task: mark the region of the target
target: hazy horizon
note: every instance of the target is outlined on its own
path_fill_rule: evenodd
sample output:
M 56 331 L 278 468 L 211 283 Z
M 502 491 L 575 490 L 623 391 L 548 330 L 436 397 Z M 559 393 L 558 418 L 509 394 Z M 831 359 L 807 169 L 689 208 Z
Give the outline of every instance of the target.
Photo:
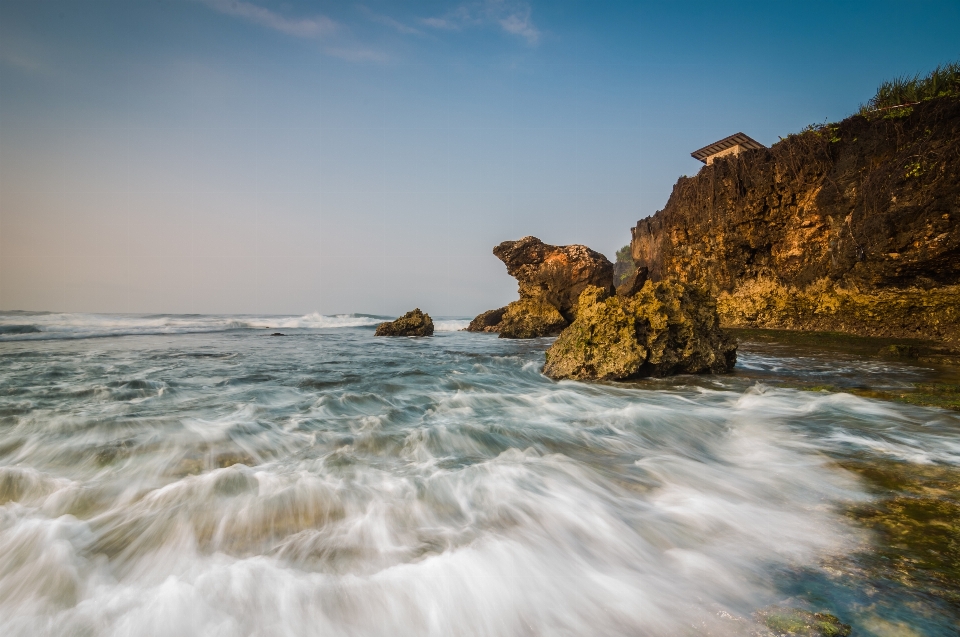
M 514 300 L 517 286 L 490 250 L 501 241 L 532 235 L 553 244 L 583 243 L 613 259 L 637 220 L 663 207 L 677 178 L 701 168 L 689 152 L 740 130 L 767 145 L 812 123 L 838 120 L 855 112 L 881 81 L 959 59 L 960 4 L 955 2 L 771 3 L 606 3 L 481 0 L 473 2 L 355 3 L 198 0 L 139 2 L 35 2 L 0 0 L 0 310 L 92 312 L 397 315 L 416 306 L 437 316 L 469 316 Z

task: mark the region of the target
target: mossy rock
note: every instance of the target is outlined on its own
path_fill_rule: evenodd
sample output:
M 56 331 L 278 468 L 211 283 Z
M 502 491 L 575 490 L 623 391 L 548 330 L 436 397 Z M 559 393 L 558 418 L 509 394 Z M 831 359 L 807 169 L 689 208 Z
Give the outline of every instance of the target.
M 633 297 L 611 296 L 608 290 L 593 286 L 586 288 L 579 298 L 576 318 L 547 352 L 544 373 L 554 379 L 568 378 L 583 380 L 620 380 L 648 376 L 664 376 L 683 373 L 721 373 L 731 371 L 736 361 L 736 341 L 719 328 L 715 300 L 695 287 L 664 281 L 654 283 L 648 280 Z
M 394 321 L 381 323 L 376 328 L 375 336 L 432 336 L 434 332 L 434 324 L 430 316 L 424 313 L 418 308 L 417 308 Z
M 829 613 L 821 612 L 815 613 L 793 608 L 773 607 L 756 612 L 755 618 L 778 636 L 815 637 L 847 637 L 851 632 L 851 626 L 843 623 L 835 616 Z
M 498 326 L 501 338 L 524 339 L 558 335 L 568 324 L 556 307 L 541 298 L 522 298 L 509 304 L 506 309 Z

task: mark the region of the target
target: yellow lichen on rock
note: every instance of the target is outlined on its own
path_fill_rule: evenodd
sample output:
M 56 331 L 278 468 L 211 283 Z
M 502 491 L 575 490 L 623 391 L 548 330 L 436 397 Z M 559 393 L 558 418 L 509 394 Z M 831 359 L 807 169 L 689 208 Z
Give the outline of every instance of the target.
M 955 342 L 960 341 L 960 286 L 946 286 L 928 290 L 919 288 L 895 289 L 863 289 L 850 285 L 844 286 L 824 278 L 802 288 L 785 285 L 773 279 L 763 277 L 742 282 L 731 292 L 722 292 L 718 298 L 718 310 L 723 326 L 838 331 L 870 336 L 900 336 L 910 333 Z
M 544 373 L 552 378 L 615 380 L 649 376 L 662 376 L 679 373 L 729 372 L 736 360 L 736 343 L 719 326 L 715 303 L 711 297 L 694 287 L 672 282 L 649 282 L 633 297 L 613 296 L 608 290 L 593 286 L 586 288 L 579 297 L 576 319 L 563 332 L 546 354 Z

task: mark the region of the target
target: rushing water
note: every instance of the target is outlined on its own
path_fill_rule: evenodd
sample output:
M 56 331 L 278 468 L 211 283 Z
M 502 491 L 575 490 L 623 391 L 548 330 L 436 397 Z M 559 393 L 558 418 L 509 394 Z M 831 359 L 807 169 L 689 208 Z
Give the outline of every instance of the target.
M 868 567 L 879 540 L 849 512 L 879 497 L 844 460 L 951 467 L 960 464 L 960 418 L 951 412 L 775 386 L 793 378 L 896 386 L 927 373 L 922 368 L 840 356 L 816 355 L 745 343 L 736 374 L 616 385 L 550 381 L 539 373 L 548 340 L 508 341 L 485 335 L 443 330 L 430 339 L 373 338 L 374 317 L 113 316 L 0 313 L 0 635 L 492 635 L 750 635 L 757 631 L 753 613 L 772 604 L 835 612 L 859 634 L 954 635 L 958 613 L 940 598 L 879 575 Z M 437 326 L 453 331 L 466 323 L 448 320 Z

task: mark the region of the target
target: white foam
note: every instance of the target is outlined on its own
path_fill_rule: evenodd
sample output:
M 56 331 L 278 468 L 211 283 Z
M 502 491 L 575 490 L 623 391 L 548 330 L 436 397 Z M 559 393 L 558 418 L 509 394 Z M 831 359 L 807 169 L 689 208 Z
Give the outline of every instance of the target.
M 435 331 L 440 332 L 447 332 L 460 331 L 464 329 L 469 325 L 470 321 L 469 319 L 441 319 L 437 320 L 434 320 Z

